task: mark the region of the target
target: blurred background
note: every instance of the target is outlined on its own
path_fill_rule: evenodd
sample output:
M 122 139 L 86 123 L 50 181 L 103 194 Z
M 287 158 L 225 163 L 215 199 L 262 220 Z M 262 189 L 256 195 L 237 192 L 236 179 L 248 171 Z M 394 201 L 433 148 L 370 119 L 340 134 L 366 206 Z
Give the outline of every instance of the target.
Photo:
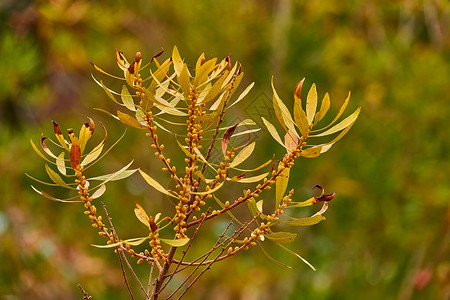
M 315 159 L 300 159 L 291 173 L 290 187 L 296 189 L 295 200 L 302 201 L 318 193 L 310 189 L 316 184 L 324 185 L 326 192 L 338 192 L 326 214 L 327 220 L 315 226 L 297 229 L 298 237 L 290 246 L 318 268 L 316 272 L 278 247 L 265 243 L 266 249 L 273 257 L 293 267 L 288 270 L 270 261 L 256 247 L 226 262 L 215 264 L 187 295 L 186 299 L 371 299 L 450 299 L 450 186 L 449 177 L 450 125 L 449 44 L 450 6 L 448 1 L 389 0 L 369 1 L 255 1 L 187 1 L 121 1 L 55 0 L 49 1 L 1 0 L 0 8 L 0 299 L 81 299 L 78 282 L 96 299 L 129 299 L 116 257 L 112 251 L 94 248 L 89 245 L 105 243 L 91 227 L 80 205 L 51 202 L 33 192 L 25 172 L 45 180 L 44 163 L 30 147 L 30 137 L 37 143 L 41 134 L 50 135 L 54 132 L 50 120 L 56 120 L 64 128 L 79 128 L 88 116 L 106 125 L 111 143 L 123 133 L 125 126 L 93 108 L 117 109 L 91 78 L 90 72 L 118 91 L 120 84 L 96 72 L 90 64 L 90 60 L 109 72 L 121 76 L 115 61 L 115 48 L 123 50 L 130 61 L 139 50 L 147 60 L 163 48 L 167 59 L 174 44 L 192 66 L 201 53 L 221 58 L 231 53 L 233 59 L 242 63 L 245 76 L 240 90 L 255 81 L 254 88 L 226 122 L 230 124 L 237 118 L 253 118 L 260 123 L 257 108 L 266 109 L 267 117 L 276 122 L 267 106 L 271 105 L 270 79 L 273 74 L 279 95 L 291 108 L 295 84 L 305 76 L 304 97 L 312 83 L 317 83 L 320 100 L 329 91 L 332 103 L 330 118 L 336 113 L 350 90 L 352 94 L 347 114 L 362 105 L 360 117 L 349 133 L 328 152 Z M 127 180 L 110 184 L 104 198 L 120 236 L 127 238 L 145 235 L 146 229 L 134 218 L 133 205 L 137 201 L 153 214 L 159 211 L 170 212 L 166 199 L 155 193 L 135 175 Z M 96 175 L 117 170 L 135 158 L 134 166 L 150 172 L 161 169 L 142 133 L 130 128 L 123 141 L 92 171 Z M 281 158 L 283 151 L 264 129 L 256 134 L 258 147 L 247 167 L 266 160 L 274 153 Z M 215 222 L 198 242 L 198 250 L 209 247 L 214 234 L 222 231 L 228 220 L 224 218 Z M 235 183 L 236 189 L 220 195 L 223 199 L 237 193 L 242 186 Z M 300 217 L 314 212 L 314 208 L 295 211 Z M 147 273 L 145 265 L 135 268 L 143 279 Z M 51 189 L 53 195 L 66 197 L 65 191 Z M 173 144 L 173 137 L 165 135 L 166 145 Z M 157 179 L 170 184 L 166 176 Z M 181 155 L 175 148 L 171 155 Z

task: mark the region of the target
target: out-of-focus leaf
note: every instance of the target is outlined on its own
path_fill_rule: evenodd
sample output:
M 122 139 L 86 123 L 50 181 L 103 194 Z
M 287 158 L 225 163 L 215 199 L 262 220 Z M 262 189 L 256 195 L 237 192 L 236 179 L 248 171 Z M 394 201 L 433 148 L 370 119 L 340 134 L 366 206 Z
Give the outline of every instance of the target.
M 289 269 L 293 268 L 289 266 L 276 260 L 270 256 L 262 246 L 260 242 L 258 240 L 257 242 L 262 251 L 270 260 L 279 265 L 285 267 Z
M 277 179 L 276 182 L 276 207 L 278 207 L 282 199 L 287 188 L 288 182 L 289 182 L 290 168 L 285 168 L 281 173 Z M 282 166 L 280 162 L 279 167 L 280 169 Z
M 95 199 L 96 199 L 103 195 L 106 190 L 106 185 L 105 184 L 101 185 L 92 195 L 92 198 Z
M 287 244 L 292 243 L 295 239 L 297 235 L 297 234 L 289 232 L 272 232 L 274 233 L 265 234 L 264 236 L 269 239 L 277 243 L 282 244 Z
M 135 103 L 134 103 L 133 99 L 125 85 L 122 86 L 121 97 L 122 101 L 125 106 L 131 111 L 136 111 Z
M 265 178 L 270 173 L 268 172 L 261 174 L 256 176 L 244 178 L 237 180 L 236 181 L 240 183 L 252 183 L 257 182 Z M 234 180 L 228 179 L 229 180 L 233 181 Z
M 256 142 L 253 142 L 242 149 L 235 157 L 231 163 L 229 167 L 231 168 L 237 166 L 246 160 L 251 155 L 254 150 Z
M 279 243 L 277 243 L 279 246 L 289 253 L 299 258 L 300 259 L 313 270 L 316 271 L 316 270 L 312 264 L 311 264 L 306 260 L 298 254 L 296 253 L 284 246 Z
M 247 202 L 248 207 L 250 212 L 253 217 L 255 217 L 259 212 L 256 206 L 256 202 L 254 198 L 252 196 Z
M 226 131 L 223 136 L 222 141 L 222 150 L 224 157 L 226 157 L 226 153 L 228 145 L 230 141 L 231 137 L 236 129 L 238 123 L 228 129 Z
M 317 92 L 315 84 L 314 83 L 311 87 L 310 91 L 308 92 L 306 104 L 306 114 L 307 116 L 308 124 L 312 124 L 313 122 L 317 107 Z
M 314 147 L 302 150 L 300 154 L 300 156 L 307 158 L 313 158 L 317 157 L 321 154 L 322 146 L 318 146 Z
M 139 221 L 143 223 L 145 225 L 150 228 L 149 218 L 145 211 L 140 205 L 136 203 L 137 208 L 134 209 L 135 214 Z
M 314 135 L 315 137 L 330 135 L 339 131 L 340 131 L 353 124 L 356 119 L 357 119 L 359 114 L 361 110 L 361 107 L 358 108 L 358 109 L 346 118 L 339 123 L 324 132 Z
M 330 107 L 330 100 L 329 95 L 330 94 L 326 93 L 322 101 L 320 110 L 319 111 L 316 115 L 314 120 L 314 124 L 316 124 L 325 116 L 327 112 Z
M 131 127 L 139 129 L 143 129 L 144 127 L 134 118 L 118 110 L 117 113 L 117 115 L 120 121 L 125 124 Z
M 65 152 L 62 152 L 58 157 L 56 160 L 56 164 L 58 169 L 61 174 L 66 175 L 66 170 L 64 158 L 65 154 Z
M 174 198 L 178 199 L 178 197 L 177 197 L 168 191 L 160 184 L 146 173 L 143 171 L 139 169 L 139 171 L 141 175 L 148 184 L 160 192 Z
M 269 132 L 272 136 L 278 143 L 284 147 L 284 145 L 278 133 L 273 125 L 263 117 L 261 117 L 262 120 L 264 124 L 267 128 Z
M 58 185 L 69 189 L 75 189 L 71 187 L 66 183 L 65 183 L 59 175 L 55 172 L 46 164 L 45 163 L 45 168 L 47 173 L 52 181 Z
M 256 205 L 257 210 L 261 213 L 262 213 L 263 209 L 263 200 L 261 200 L 257 202 Z
M 72 144 L 70 150 L 70 160 L 72 168 L 75 169 L 80 165 L 81 155 L 81 150 L 80 145 L 77 138 L 76 137 L 72 140 Z
M 160 238 L 160 241 L 170 246 L 175 247 L 181 247 L 185 245 L 189 242 L 190 239 L 189 238 L 175 239 L 177 240 L 171 239 L 166 239 Z
M 290 221 L 284 222 L 282 221 L 281 223 L 294 226 L 307 226 L 314 225 L 320 222 L 321 221 L 326 219 L 326 218 L 319 214 L 318 214 L 311 217 L 303 218 L 294 218 L 290 217 L 288 218 L 292 220 Z

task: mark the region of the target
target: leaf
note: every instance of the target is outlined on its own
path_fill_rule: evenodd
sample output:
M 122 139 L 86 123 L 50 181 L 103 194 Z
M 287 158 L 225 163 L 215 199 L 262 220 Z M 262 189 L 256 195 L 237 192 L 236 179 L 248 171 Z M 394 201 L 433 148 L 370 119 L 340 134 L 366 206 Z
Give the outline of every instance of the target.
M 251 155 L 254 150 L 256 142 L 253 142 L 242 149 L 235 157 L 231 163 L 229 167 L 231 168 L 237 166 L 246 160 Z
M 231 137 L 236 129 L 236 128 L 239 123 L 238 123 L 233 126 L 227 129 L 222 138 L 222 150 L 224 157 L 226 157 L 226 153 L 228 145 L 230 141 Z
M 179 75 L 180 77 L 181 70 L 182 72 L 183 66 L 184 64 L 182 59 L 176 46 L 174 46 L 172 54 L 172 59 L 174 66 L 175 71 L 178 77 Z
M 124 105 L 131 111 L 136 111 L 136 109 L 134 101 L 127 88 L 125 85 L 123 85 L 121 93 L 121 98 Z
M 317 107 L 317 93 L 316 86 L 314 83 L 311 87 L 310 91 L 308 92 L 306 104 L 306 112 L 308 124 L 312 124 L 314 119 Z
M 263 205 L 263 200 L 261 200 L 257 202 L 256 205 L 257 210 L 261 213 L 262 213 Z
M 244 178 L 237 180 L 236 181 L 240 183 L 251 183 L 258 182 L 263 179 L 266 178 L 269 173 L 270 172 L 267 172 L 256 176 Z M 233 181 L 235 180 L 232 180 L 228 179 L 228 180 Z
M 330 123 L 326 126 L 323 128 L 317 130 L 315 131 L 320 131 L 325 130 L 325 129 L 330 127 L 331 126 L 338 120 L 345 110 L 348 104 L 350 99 L 351 93 L 349 92 L 347 97 L 340 109 L 338 113 L 331 123 Z
M 247 202 L 248 207 L 250 212 L 253 217 L 254 217 L 259 214 L 259 212 L 257 208 L 255 199 L 252 196 Z
M 230 210 L 226 211 L 226 213 L 235 221 L 242 226 L 243 224 L 232 214 Z M 214 194 L 213 196 L 214 198 L 221 208 L 224 209 L 225 207 L 225 206 Z
M 145 225 L 150 228 L 149 218 L 145 211 L 140 205 L 136 203 L 137 208 L 134 209 L 135 214 L 139 221 L 143 223 Z
M 185 99 L 188 99 L 189 96 L 191 91 L 190 84 L 189 71 L 188 73 L 187 65 L 183 63 L 183 67 L 180 73 L 177 78 L 178 78 L 178 82 L 180 85 L 184 95 Z
M 69 150 L 69 149 L 65 140 L 62 134 L 59 124 L 54 121 L 52 121 L 56 138 L 57 138 L 61 145 L 64 149 Z
M 280 174 L 276 181 L 276 207 L 278 207 L 279 206 L 282 199 L 287 188 L 288 182 L 289 182 L 290 168 L 284 168 L 282 172 Z M 280 169 L 282 166 L 280 162 L 279 167 Z
M 190 239 L 189 238 L 175 239 L 177 240 L 171 239 L 166 239 L 160 238 L 160 241 L 164 243 L 173 247 L 181 247 L 185 245 L 189 242 Z
M 270 256 L 262 246 L 260 242 L 258 240 L 257 242 L 262 251 L 266 256 L 267 257 L 272 261 L 277 264 L 287 268 L 289 269 L 293 268 L 289 266 L 276 260 Z
M 282 142 L 280 137 L 274 126 L 268 121 L 263 117 L 261 117 L 262 120 L 264 124 L 268 130 L 269 132 L 272 136 L 280 145 L 284 146 L 283 142 Z
M 295 129 L 294 122 L 286 106 L 279 97 L 274 87 L 273 80 L 273 76 L 271 82 L 271 83 L 274 95 L 273 96 L 274 109 L 278 119 L 285 129 L 286 132 L 288 129 L 296 135 L 298 135 Z
M 66 175 L 66 170 L 64 158 L 65 154 L 65 152 L 62 152 L 58 157 L 56 160 L 56 164 L 58 169 L 61 174 Z
M 281 222 L 282 223 L 294 226 L 307 226 L 314 225 L 320 222 L 321 221 L 326 219 L 326 218 L 319 214 L 318 214 L 311 217 L 303 218 L 296 218 L 288 217 L 293 221 Z
M 109 179 L 108 181 L 115 181 L 127 178 L 128 177 L 135 173 L 138 169 L 133 169 L 135 170 L 125 170 L 119 174 L 112 176 L 117 172 L 109 174 L 95 177 L 91 178 L 86 179 L 92 181 L 94 180 L 98 180 L 103 181 Z
M 96 199 L 103 195 L 106 190 L 106 186 L 107 185 L 103 184 L 92 194 L 92 198 L 95 199 Z
M 32 139 L 30 139 L 30 142 L 34 151 L 42 158 L 48 162 L 50 163 L 54 163 L 51 161 L 44 155 L 39 150 L 34 143 Z
M 287 244 L 292 243 L 295 239 L 297 235 L 298 234 L 287 232 L 272 232 L 274 233 L 265 234 L 263 235 L 267 238 L 277 243 L 283 244 Z
M 313 197 L 307 200 L 302 202 L 298 202 L 293 205 L 288 206 L 287 208 L 302 207 L 310 206 L 316 203 L 317 202 L 315 198 L 316 197 Z
M 298 139 L 290 130 L 285 134 L 284 141 L 284 145 L 288 153 L 297 148 L 298 144 Z
M 120 121 L 125 124 L 131 127 L 139 129 L 143 129 L 144 128 L 136 119 L 132 117 L 127 114 L 120 112 L 122 111 L 117 110 L 117 115 Z
M 299 258 L 313 270 L 316 271 L 316 270 L 312 264 L 311 264 L 306 260 L 298 254 L 294 252 L 286 247 L 278 243 L 276 243 L 286 251 L 295 256 Z
M 302 150 L 300 154 L 300 156 L 307 158 L 313 158 L 317 157 L 321 154 L 322 146 L 318 146 L 314 147 Z
M 316 124 L 325 116 L 327 112 L 330 107 L 330 100 L 329 95 L 330 94 L 326 93 L 322 101 L 320 111 L 315 115 L 314 124 Z
M 47 173 L 52 181 L 62 187 L 64 187 L 70 189 L 75 189 L 71 187 L 66 183 L 65 183 L 59 175 L 55 172 L 46 164 L 45 163 L 45 168 Z
M 53 201 L 59 202 L 70 203 L 74 203 L 83 202 L 80 200 L 73 200 L 79 198 L 78 194 L 77 196 L 76 196 L 64 199 L 59 199 L 52 196 L 42 191 L 37 190 L 34 186 L 31 185 L 32 189 L 39 194 Z
M 357 119 L 359 114 L 361 110 L 361 107 L 359 107 L 359 108 L 354 111 L 356 112 L 354 112 L 342 121 L 336 125 L 322 133 L 314 135 L 316 137 L 329 135 L 337 132 L 340 131 L 353 124 L 356 119 Z
M 110 90 L 104 85 L 102 81 L 100 81 L 100 83 L 103 89 L 109 97 L 111 99 L 117 104 L 121 105 L 112 94 Z
M 306 114 L 302 107 L 301 101 L 299 98 L 295 98 L 294 111 L 294 117 L 296 124 L 300 131 L 302 135 L 302 136 L 307 137 L 309 133 L 309 126 Z
M 208 78 L 208 74 L 213 70 L 216 65 L 217 58 L 214 58 L 209 60 L 204 63 L 199 67 L 196 68 L 196 73 L 193 84 L 196 88 L 197 87 L 205 82 Z
M 116 172 L 104 176 L 109 176 L 100 184 L 105 184 L 110 181 L 114 181 L 119 180 L 118 178 L 124 175 L 122 174 L 125 173 L 127 168 L 133 163 L 133 159 L 131 162 L 121 169 Z M 92 179 L 90 180 L 96 180 L 94 179 L 96 178 Z M 133 173 L 135 171 L 134 169 Z
M 160 192 L 167 195 L 177 199 L 179 198 L 177 197 L 168 191 L 160 184 L 155 180 L 143 171 L 139 169 L 139 171 L 141 175 L 148 184 Z
M 201 192 L 191 192 L 193 191 L 189 192 L 192 194 L 199 195 L 204 195 L 213 193 L 218 190 L 224 185 L 225 181 L 224 181 L 219 184 L 219 185 L 214 188 L 207 191 Z
M 103 142 L 100 144 L 95 148 L 88 154 L 85 157 L 81 163 L 82 166 L 85 166 L 97 159 L 98 157 L 102 152 L 104 146 Z
M 250 84 L 240 95 L 237 100 L 230 105 L 229 104 L 228 109 L 230 108 L 242 100 L 250 91 L 253 87 L 255 83 L 254 82 Z

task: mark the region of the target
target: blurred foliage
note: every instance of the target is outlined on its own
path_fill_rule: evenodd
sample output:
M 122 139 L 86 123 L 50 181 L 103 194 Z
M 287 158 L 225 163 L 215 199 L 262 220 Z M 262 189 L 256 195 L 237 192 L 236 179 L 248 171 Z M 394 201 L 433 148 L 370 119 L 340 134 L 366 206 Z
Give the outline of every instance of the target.
M 31 181 L 24 177 L 25 170 L 36 171 L 40 165 L 28 139 L 48 130 L 51 120 L 64 121 L 64 127 L 77 126 L 87 115 L 106 124 L 113 140 L 123 132 L 123 125 L 91 109 L 109 105 L 105 95 L 92 81 L 90 60 L 110 71 L 116 70 L 112 56 L 116 47 L 127 53 L 157 53 L 176 44 L 191 63 L 202 52 L 223 58 L 229 53 L 243 64 L 245 74 L 243 86 L 257 82 L 247 99 L 236 112 L 238 119 L 250 116 L 270 98 L 270 76 L 275 75 L 280 96 L 288 100 L 297 82 L 304 76 L 308 87 L 314 81 L 320 87 L 319 98 L 329 91 L 335 112 L 351 89 L 353 104 L 364 107 L 357 124 L 341 143 L 317 160 L 304 159 L 292 172 L 298 197 L 310 195 L 312 186 L 318 183 L 337 194 L 327 213 L 327 221 L 301 231 L 294 247 L 319 270 L 315 273 L 275 248 L 270 249 L 272 255 L 294 267 L 294 271 L 275 266 L 256 250 L 251 250 L 226 264 L 217 264 L 186 298 L 207 299 L 212 293 L 219 299 L 448 299 L 450 294 L 450 214 L 449 109 L 450 7 L 447 1 L 293 1 L 289 0 L 271 1 L 117 1 L 57 0 L 47 1 L 5 0 L 0 3 L 0 166 L 2 172 L 0 210 L 0 296 L 9 299 L 79 299 L 81 294 L 75 285 L 79 283 L 97 299 L 127 299 L 115 254 L 88 246 L 102 241 L 89 227 L 80 207 L 55 203 L 36 196 L 29 187 Z M 115 218 L 115 226 L 124 232 L 140 234 L 132 212 L 135 200 L 145 198 L 146 205 L 162 206 L 163 200 L 153 199 L 143 183 L 134 177 L 126 182 L 111 185 L 104 198 L 113 217 L 128 211 L 130 218 Z M 135 132 L 129 130 L 124 142 L 109 156 L 110 164 L 98 167 L 110 171 L 149 148 L 147 142 L 137 141 Z M 267 153 L 260 153 L 261 157 L 283 152 L 265 133 Z M 152 163 L 143 160 L 136 162 L 141 167 Z M 118 198 L 118 192 L 128 191 L 129 195 Z

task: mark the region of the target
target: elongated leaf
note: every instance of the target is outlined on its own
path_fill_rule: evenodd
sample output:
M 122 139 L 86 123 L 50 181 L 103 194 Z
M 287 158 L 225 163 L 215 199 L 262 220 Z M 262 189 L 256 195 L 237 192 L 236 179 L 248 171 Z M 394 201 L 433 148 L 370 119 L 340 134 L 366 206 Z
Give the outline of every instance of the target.
M 190 94 L 190 81 L 188 69 L 186 64 L 183 64 L 183 67 L 179 75 L 178 76 L 178 82 L 180 85 L 184 95 L 185 99 L 188 99 L 188 97 Z
M 136 119 L 132 117 L 127 114 L 123 113 L 122 112 L 118 110 L 117 113 L 117 115 L 120 121 L 125 124 L 131 127 L 139 129 L 143 129 L 144 128 Z
M 178 77 L 180 74 L 184 64 L 182 59 L 176 46 L 174 46 L 172 53 L 172 59 L 174 66 L 175 71 Z
M 259 241 L 257 241 L 258 244 L 262 251 L 266 256 L 267 257 L 272 261 L 277 264 L 286 268 L 291 269 L 292 267 L 280 262 L 277 260 L 276 260 L 269 255 L 265 249 L 264 249 Z
M 247 202 L 248 207 L 250 212 L 253 217 L 255 217 L 259 212 L 256 206 L 256 202 L 254 198 L 252 196 Z
M 284 147 L 284 145 L 278 133 L 273 125 L 263 117 L 261 117 L 262 120 L 264 124 L 268 130 L 269 132 L 272 136 L 278 143 Z
M 256 205 L 257 210 L 261 213 L 262 213 L 263 209 L 263 200 L 261 200 L 257 202 Z
M 101 184 L 105 184 L 110 181 L 114 181 L 119 179 L 116 179 L 123 175 L 129 167 L 133 162 L 133 159 L 131 162 L 121 169 L 116 172 L 113 173 L 108 176 Z
M 176 136 L 175 137 L 175 138 L 177 142 L 177 143 L 180 148 L 184 153 L 187 157 L 193 158 L 195 156 L 189 152 L 188 149 L 179 142 Z
M 303 218 L 294 218 L 290 217 L 288 218 L 292 220 L 290 221 L 284 222 L 280 222 L 288 225 L 297 226 L 307 226 L 314 225 L 318 223 L 323 220 L 327 219 L 326 218 L 319 214 L 318 214 L 311 217 Z
M 229 167 L 231 168 L 237 166 L 246 160 L 251 155 L 254 150 L 256 142 L 253 142 L 242 149 L 235 157 L 231 163 Z
M 190 239 L 189 238 L 175 239 L 177 240 L 171 239 L 166 239 L 160 238 L 160 241 L 164 243 L 173 247 L 181 247 L 185 245 L 189 242 Z
M 218 190 L 224 185 L 225 181 L 224 181 L 219 184 L 219 185 L 214 188 L 207 191 L 201 192 L 189 192 L 192 194 L 198 195 L 202 195 L 211 194 Z
M 315 84 L 313 84 L 309 92 L 308 92 L 306 104 L 306 112 L 308 123 L 308 124 L 312 124 L 313 122 L 317 107 L 317 92 Z
M 88 154 L 85 157 L 81 163 L 82 166 L 85 166 L 97 159 L 98 157 L 102 152 L 104 145 L 102 142 L 100 145 L 99 145 L 95 148 Z
M 135 173 L 138 169 L 134 169 L 132 170 L 125 170 L 119 174 L 112 176 L 117 173 L 115 173 L 99 176 L 87 179 L 88 180 L 90 181 L 97 180 L 103 181 L 109 179 L 108 181 L 115 181 L 127 178 L 128 177 Z
M 34 143 L 32 139 L 30 139 L 30 142 L 34 151 L 42 158 L 48 162 L 50 163 L 54 163 L 51 161 L 44 155 L 39 150 Z
M 177 197 L 168 191 L 160 184 L 155 180 L 143 171 L 139 169 L 139 171 L 141 175 L 147 183 L 158 191 L 162 193 L 172 197 L 178 199 Z
M 272 232 L 274 233 L 265 234 L 264 236 L 269 239 L 277 243 L 283 244 L 287 244 L 292 243 L 295 239 L 297 235 L 297 234 L 289 232 Z
M 285 168 L 281 173 L 277 179 L 276 182 L 276 207 L 278 207 L 279 206 L 282 199 L 287 188 L 288 182 L 289 182 L 290 168 Z M 281 168 L 281 162 L 278 167 Z
M 226 213 L 237 223 L 241 225 L 243 225 L 242 222 L 241 222 L 232 214 L 230 210 L 226 211 Z M 225 207 L 224 203 L 222 203 L 214 194 L 213 196 L 214 198 L 221 208 L 224 209 Z
M 92 198 L 95 199 L 96 199 L 103 195 L 106 190 L 106 186 L 107 185 L 103 184 L 92 194 Z
M 294 112 L 294 117 L 296 124 L 300 131 L 302 135 L 302 136 L 307 137 L 309 133 L 309 126 L 306 114 L 302 107 L 301 101 L 300 98 L 295 97 Z
M 288 128 L 291 132 L 293 132 L 297 137 L 298 135 L 295 129 L 294 122 L 290 113 L 286 106 L 279 97 L 275 89 L 273 82 L 273 78 L 272 76 L 271 86 L 272 84 L 273 94 L 273 100 L 275 112 L 280 122 L 283 126 L 286 132 Z
M 341 116 L 345 110 L 348 104 L 350 99 L 351 93 L 349 92 L 347 97 L 340 109 L 338 113 L 335 117 L 332 122 L 331 122 L 326 126 L 320 129 L 313 131 L 315 132 L 324 130 L 332 126 Z
M 102 87 L 105 92 L 109 97 L 111 99 L 117 104 L 121 105 L 122 104 L 117 101 L 117 100 L 112 94 L 108 88 L 104 85 L 102 81 L 100 81 L 100 83 Z
M 226 157 L 226 153 L 228 145 L 230 141 L 231 137 L 236 129 L 238 123 L 236 124 L 228 129 L 227 129 L 222 138 L 222 152 L 224 156 L 225 157 Z
M 56 160 L 56 164 L 58 169 L 61 174 L 66 175 L 66 170 L 64 158 L 65 154 L 65 152 L 62 152 L 58 157 Z
M 286 247 L 278 243 L 276 243 L 286 251 L 291 254 L 299 258 L 300 259 L 313 270 L 316 271 L 316 270 L 312 264 L 311 264 L 306 260 L 298 254 L 294 252 Z
M 300 154 L 300 156 L 307 158 L 313 158 L 317 157 L 321 154 L 322 146 L 318 146 L 314 147 L 302 150 Z
M 123 85 L 121 93 L 122 94 L 121 97 L 123 104 L 131 111 L 136 111 L 135 103 L 134 103 L 133 99 L 125 85 Z
M 329 95 L 330 94 L 326 93 L 322 101 L 320 110 L 319 111 L 316 115 L 314 120 L 314 124 L 316 124 L 325 116 L 327 112 L 330 107 L 330 100 Z
M 145 225 L 150 228 L 149 218 L 145 211 L 140 205 L 136 203 L 137 208 L 134 209 L 135 214 L 139 221 L 143 223 Z
M 76 137 L 72 140 L 72 144 L 70 148 L 70 160 L 72 168 L 75 169 L 80 165 L 81 155 L 81 150 L 80 145 L 77 138 Z
M 310 206 L 316 203 L 316 199 L 313 197 L 305 201 L 296 203 L 287 207 L 287 208 L 302 207 Z
M 46 164 L 45 163 L 45 168 L 47 173 L 52 181 L 62 187 L 64 187 L 70 189 L 75 189 L 71 187 L 66 183 L 65 183 L 59 175 L 55 172 Z
M 356 119 L 357 119 L 359 114 L 361 110 L 361 107 L 358 108 L 358 109 L 342 121 L 336 125 L 322 133 L 314 135 L 316 137 L 329 135 L 337 132 L 340 131 L 353 124 Z
M 241 101 L 250 91 L 253 87 L 254 86 L 254 82 L 250 84 L 239 96 L 237 100 L 230 105 L 229 104 L 228 109 L 230 108 Z
M 32 189 L 39 194 L 53 201 L 67 203 L 74 203 L 83 202 L 80 200 L 75 200 L 73 199 L 77 199 L 80 197 L 78 196 L 79 195 L 64 199 L 59 199 L 52 196 L 42 191 L 37 190 L 34 186 L 31 185 Z
M 240 183 L 251 183 L 258 182 L 265 178 L 266 178 L 269 173 L 270 172 L 267 172 L 256 176 L 244 178 L 237 180 L 236 181 Z M 227 180 L 233 181 L 235 180 L 228 179 Z
M 288 153 L 292 151 L 297 148 L 298 142 L 298 138 L 289 130 L 285 135 L 284 140 L 284 144 L 286 149 Z
M 245 169 L 235 168 L 236 167 L 232 168 L 239 171 L 247 172 L 251 172 L 259 170 L 263 168 L 272 162 L 275 156 L 275 154 L 271 159 L 259 166 L 255 168 L 251 169 Z
M 217 59 L 218 58 L 214 58 L 209 60 L 204 63 L 200 67 L 196 69 L 196 73 L 193 84 L 196 88 L 197 87 L 203 83 L 208 79 L 208 74 L 214 69 Z

